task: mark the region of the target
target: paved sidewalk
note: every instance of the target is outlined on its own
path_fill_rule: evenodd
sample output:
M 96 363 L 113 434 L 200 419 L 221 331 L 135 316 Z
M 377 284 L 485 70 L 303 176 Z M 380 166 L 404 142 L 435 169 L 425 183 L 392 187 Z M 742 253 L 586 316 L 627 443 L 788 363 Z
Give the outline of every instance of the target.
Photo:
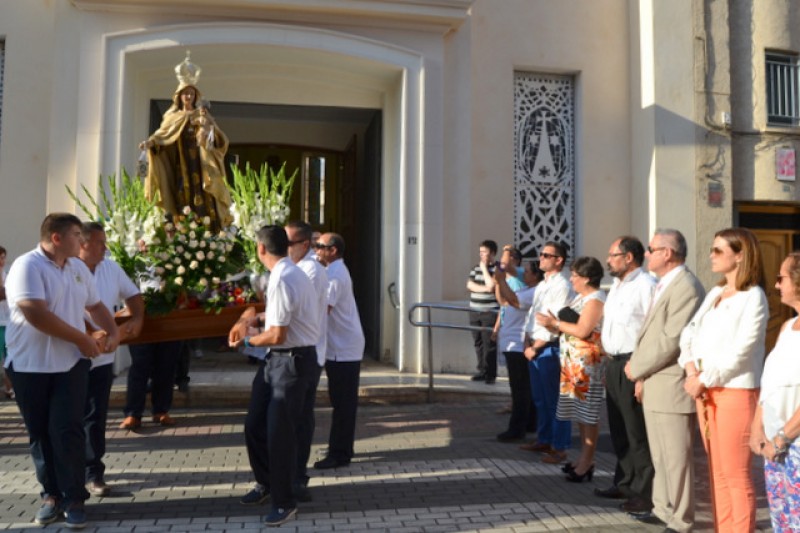
M 602 435 L 594 481 L 580 484 L 566 483 L 557 467 L 538 463 L 536 454 L 520 450 L 516 445 L 498 443 L 493 436 L 503 428 L 507 416 L 495 412 L 507 402 L 504 396 L 470 395 L 436 404 L 364 405 L 359 412 L 355 461 L 348 467 L 320 472 L 310 470 L 313 502 L 302 504 L 296 520 L 284 525 L 281 531 L 381 531 L 402 532 L 498 531 L 519 532 L 548 531 L 662 531 L 661 527 L 641 525 L 616 509 L 617 502 L 595 498 L 591 489 L 610 484 L 614 464 L 606 428 Z M 171 429 L 147 424 L 137 433 L 116 430 L 120 416 L 110 418 L 108 431 L 107 480 L 115 489 L 111 497 L 87 501 L 91 531 L 113 532 L 200 531 L 233 531 L 261 529 L 266 507 L 243 507 L 237 499 L 249 489 L 251 480 L 242 434 L 244 413 L 243 409 L 180 409 L 172 411 L 180 425 Z M 25 432 L 13 402 L 0 402 L 0 529 L 41 529 L 30 522 L 39 505 L 38 488 L 33 472 Z M 320 408 L 312 461 L 321 454 L 330 424 L 330 408 Z M 699 531 L 710 531 L 707 481 L 703 475 L 696 486 L 700 500 Z M 759 476 L 759 527 L 769 530 L 762 480 Z M 698 473 L 705 474 L 702 450 L 697 449 Z M 47 526 L 48 532 L 63 529 L 63 521 Z

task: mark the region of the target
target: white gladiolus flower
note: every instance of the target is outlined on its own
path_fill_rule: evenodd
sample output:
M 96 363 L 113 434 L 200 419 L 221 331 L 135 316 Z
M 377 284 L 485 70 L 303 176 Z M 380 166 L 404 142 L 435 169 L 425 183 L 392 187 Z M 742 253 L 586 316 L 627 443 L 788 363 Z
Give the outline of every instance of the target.
M 199 285 L 203 287 L 207 286 L 208 284 L 208 282 L 206 278 L 201 278 L 198 282 Z
M 196 270 L 199 266 L 199 265 L 198 261 L 194 260 L 190 263 L 189 268 L 192 270 Z
M 176 252 L 179 253 L 179 254 L 184 252 L 184 249 L 182 245 L 178 245 L 176 248 Z
M 196 240 L 191 240 L 188 245 L 191 248 L 197 248 L 198 246 L 198 241 Z
M 184 206 L 182 213 L 187 216 L 191 214 L 191 208 L 188 206 Z
M 212 283 L 216 285 L 220 284 L 221 283 L 221 279 L 218 277 L 213 277 L 212 279 Z
M 195 231 L 191 231 L 190 230 L 189 235 L 190 240 L 194 241 L 197 237 L 196 233 Z
M 212 273 L 212 269 L 208 267 L 207 266 L 204 270 L 204 273 L 207 275 L 211 275 Z
M 164 265 L 164 268 L 167 270 L 172 270 L 174 268 L 172 264 L 170 263 L 168 263 Z
M 160 266 L 155 268 L 155 273 L 160 276 L 164 274 L 165 270 L 165 268 Z
M 202 220 L 202 221 L 204 225 L 209 226 L 211 222 L 211 220 L 209 216 L 205 216 Z
M 180 286 L 182 285 L 184 280 L 183 279 L 183 278 L 179 276 L 175 278 L 174 282 L 175 284 Z
M 180 264 L 181 260 L 180 257 L 174 257 L 172 261 L 173 263 L 177 265 Z
M 205 259 L 205 255 L 203 251 L 201 250 L 202 251 L 198 251 L 195 256 L 198 259 L 196 260 L 201 260 Z
M 206 239 L 210 239 L 214 236 L 213 235 L 210 231 L 206 230 L 203 235 L 203 238 Z
M 215 250 L 217 247 L 217 243 L 212 241 L 212 242 L 209 243 L 209 249 L 211 250 Z
M 182 265 L 178 267 L 176 272 L 180 275 L 183 275 L 186 271 L 185 267 Z
M 187 251 L 183 255 L 184 258 L 188 260 L 189 259 L 193 258 L 192 257 L 191 253 Z
M 225 256 L 219 256 L 218 260 L 220 263 L 224 263 L 226 260 Z
M 198 228 L 197 222 L 193 221 L 189 224 L 190 229 L 194 230 Z
M 206 256 L 208 258 L 206 259 L 212 260 L 215 256 L 214 252 L 213 251 L 209 251 Z

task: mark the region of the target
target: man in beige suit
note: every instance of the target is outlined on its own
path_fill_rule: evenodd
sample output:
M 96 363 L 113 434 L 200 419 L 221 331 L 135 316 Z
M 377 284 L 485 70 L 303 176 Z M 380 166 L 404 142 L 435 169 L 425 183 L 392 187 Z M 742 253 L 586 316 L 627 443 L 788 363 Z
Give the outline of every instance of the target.
M 684 265 L 687 252 L 686 242 L 680 231 L 669 229 L 658 229 L 651 240 L 647 254 L 649 270 L 659 278 L 650 309 L 646 317 L 634 351 L 625 369 L 626 376 L 635 383 L 635 395 L 642 401 L 649 445 L 655 470 L 652 495 L 654 516 L 667 525 L 665 531 L 687 532 L 692 529 L 694 521 L 694 477 L 692 457 L 693 437 L 696 428 L 694 402 L 682 392 L 685 375 L 678 363 L 680 334 L 703 300 L 705 290 L 696 278 Z

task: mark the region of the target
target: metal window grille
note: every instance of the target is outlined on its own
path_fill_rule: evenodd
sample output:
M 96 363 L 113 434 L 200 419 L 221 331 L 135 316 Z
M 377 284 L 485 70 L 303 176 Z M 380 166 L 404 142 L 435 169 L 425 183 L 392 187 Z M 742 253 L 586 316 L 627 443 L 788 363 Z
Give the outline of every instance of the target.
M 796 55 L 769 53 L 766 57 L 766 81 L 768 124 L 796 126 L 800 125 L 800 98 L 798 78 L 798 59 Z

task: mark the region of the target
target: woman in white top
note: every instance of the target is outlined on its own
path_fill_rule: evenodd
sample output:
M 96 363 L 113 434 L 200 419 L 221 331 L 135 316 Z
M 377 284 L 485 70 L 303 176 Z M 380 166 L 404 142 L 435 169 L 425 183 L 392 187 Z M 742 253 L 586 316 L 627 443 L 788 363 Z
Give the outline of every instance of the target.
M 755 413 L 765 349 L 764 345 L 768 315 L 768 306 L 763 288 L 764 283 L 763 264 L 757 239 L 750 231 L 742 228 L 729 228 L 716 233 L 710 255 L 712 271 L 722 275 L 720 282 L 709 292 L 700 308 L 681 334 L 679 363 L 686 371 L 685 391 L 696 400 L 699 422 L 711 469 L 715 521 L 719 532 L 749 532 L 754 530 L 756 505 L 755 490 L 750 474 L 750 427 Z
M 765 470 L 766 486 L 772 524 L 775 531 L 786 532 L 800 531 L 800 433 L 800 320 L 795 316 L 783 324 L 777 343 L 767 358 L 761 381 L 761 395 L 753 422 L 750 442 L 753 452 L 765 458 Z M 780 292 L 782 303 L 800 313 L 800 252 L 792 252 L 783 262 L 775 286 Z

